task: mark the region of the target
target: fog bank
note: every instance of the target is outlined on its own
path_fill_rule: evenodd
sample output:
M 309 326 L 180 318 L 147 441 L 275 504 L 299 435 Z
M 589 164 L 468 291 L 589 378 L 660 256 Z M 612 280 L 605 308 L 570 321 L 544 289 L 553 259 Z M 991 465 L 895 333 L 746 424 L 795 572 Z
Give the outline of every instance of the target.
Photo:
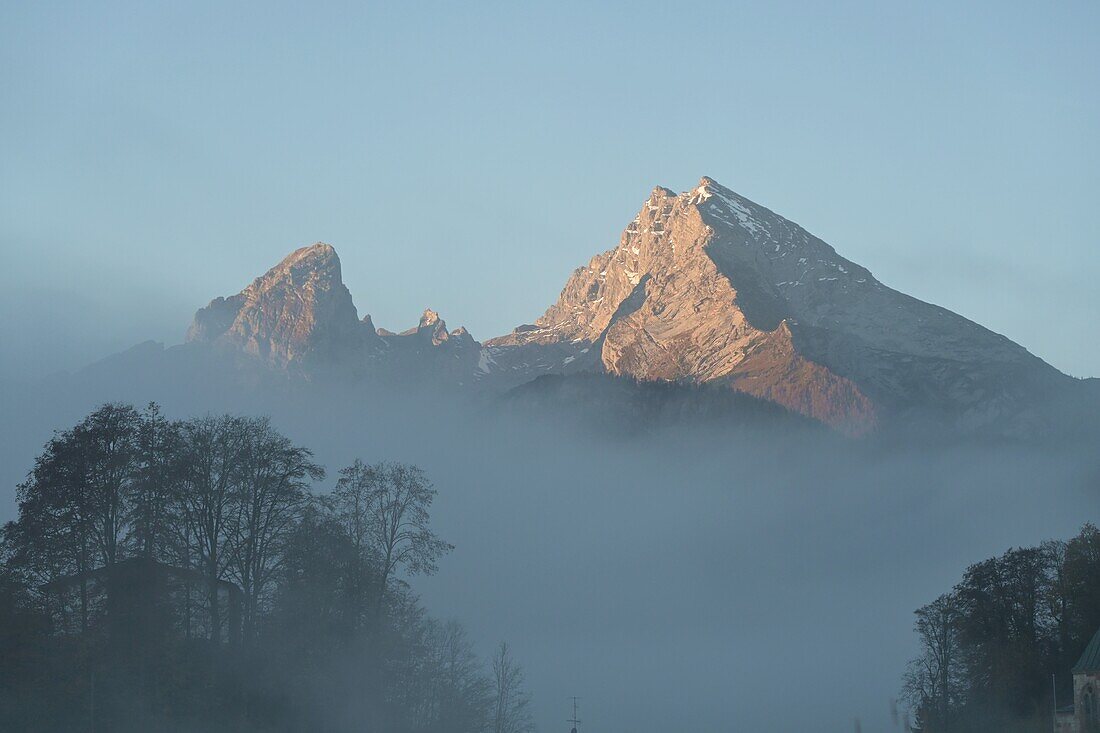
M 409 461 L 424 467 L 439 490 L 432 523 L 456 548 L 434 577 L 411 580 L 433 614 L 466 624 L 484 656 L 502 639 L 510 642 L 526 668 L 541 731 L 563 729 L 571 695 L 580 695 L 585 730 L 645 733 L 671 730 L 850 731 L 857 717 L 866 732 L 896 730 L 890 711 L 907 659 L 915 653 L 911 611 L 950 588 L 967 565 L 1019 545 L 1072 536 L 1084 521 L 1099 521 L 1100 475 L 1095 454 L 1070 446 L 888 444 L 874 441 L 852 442 L 814 430 L 753 431 L 677 426 L 666 429 L 589 429 L 564 410 L 537 418 L 509 409 L 432 394 L 301 389 L 249 390 L 208 381 L 201 387 L 166 378 L 71 380 L 43 389 L 7 390 L 3 436 L 3 517 L 14 517 L 13 488 L 52 429 L 67 427 L 103 399 L 159 400 L 172 417 L 219 411 L 270 414 L 278 428 L 313 450 L 332 475 L 354 459 Z

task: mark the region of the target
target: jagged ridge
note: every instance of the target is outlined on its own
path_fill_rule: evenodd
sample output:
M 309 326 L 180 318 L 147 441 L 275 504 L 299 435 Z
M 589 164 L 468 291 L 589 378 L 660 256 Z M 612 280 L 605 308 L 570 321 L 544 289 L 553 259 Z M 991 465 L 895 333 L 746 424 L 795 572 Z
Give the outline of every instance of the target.
M 416 360 L 428 359 L 441 348 L 449 354 L 475 351 L 462 362 L 477 361 L 477 344 L 463 327 L 450 332 L 437 312 L 426 308 L 417 326 L 398 334 L 375 326 L 369 314 L 360 321 L 350 293 L 343 282 L 339 258 L 334 248 L 323 242 L 296 250 L 238 294 L 227 298 L 219 297 L 197 312 L 185 339 L 189 343 L 205 343 L 244 352 L 276 368 L 307 375 L 316 370 L 338 369 L 361 376 L 377 370 L 392 376 L 403 371 L 424 371 Z M 455 365 L 442 359 L 449 372 L 456 372 Z M 467 364 L 456 371 L 469 374 L 472 368 Z
M 884 419 L 920 412 L 978 427 L 1011 416 L 1027 420 L 1037 395 L 1069 379 L 1007 339 L 946 310 L 896 292 L 796 224 L 704 177 L 696 187 L 679 195 L 662 186 L 654 189 L 615 247 L 574 271 L 555 303 L 537 321 L 480 345 L 463 327 L 450 332 L 437 312 L 427 309 L 414 328 L 398 333 L 375 327 L 369 315 L 359 320 L 333 247 L 320 243 L 297 250 L 237 295 L 215 300 L 197 313 L 187 341 L 233 348 L 280 369 L 308 374 L 337 365 L 356 374 L 503 391 L 544 374 L 606 373 L 640 380 L 719 385 L 759 397 L 848 432 L 864 432 Z

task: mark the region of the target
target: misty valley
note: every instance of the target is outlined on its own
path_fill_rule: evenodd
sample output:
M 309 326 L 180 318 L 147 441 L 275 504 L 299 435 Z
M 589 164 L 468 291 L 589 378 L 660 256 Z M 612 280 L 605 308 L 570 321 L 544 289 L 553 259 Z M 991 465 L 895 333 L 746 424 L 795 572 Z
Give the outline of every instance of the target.
M 823 244 L 708 180 L 685 195 L 656 190 L 615 249 L 580 269 L 542 320 L 482 344 L 429 309 L 414 328 L 396 334 L 358 316 L 332 246 L 299 248 L 240 293 L 200 309 L 183 345 L 142 344 L 76 372 L 4 386 L 3 465 L 15 501 L 0 544 L 0 718 L 11 729 L 33 731 L 433 731 L 522 733 L 547 720 L 595 731 L 718 730 L 1044 731 L 1087 732 L 1100 639 L 1100 534 L 1097 530 L 1096 381 L 1068 378 L 1009 341 L 953 314 L 890 291 Z M 815 252 L 828 275 L 785 290 L 761 280 Z M 778 257 L 777 264 L 736 262 L 752 246 Z M 712 197 L 730 208 L 707 219 Z
M 787 692 L 786 675 L 810 658 L 822 676 L 782 718 L 809 729 L 1039 731 L 1051 721 L 1054 687 L 1071 700 L 1075 666 L 1100 624 L 1100 531 L 1082 519 L 1095 509 L 1094 480 L 1074 453 L 974 440 L 951 445 L 842 437 L 801 423 L 758 429 L 723 422 L 608 433 L 571 407 L 556 415 L 540 403 L 541 423 L 513 407 L 440 409 L 434 398 L 336 402 L 306 387 L 307 396 L 280 399 L 271 419 L 208 411 L 184 419 L 167 416 L 194 406 L 184 394 L 173 408 L 105 403 L 54 433 L 18 486 L 18 517 L 4 528 L 0 620 L 0 714 L 13 730 L 249 730 L 526 731 L 539 716 L 562 718 L 575 694 L 589 728 L 644 730 L 669 727 L 705 730 L 724 717 L 766 729 Z M 360 428 L 363 404 L 372 405 L 370 424 Z

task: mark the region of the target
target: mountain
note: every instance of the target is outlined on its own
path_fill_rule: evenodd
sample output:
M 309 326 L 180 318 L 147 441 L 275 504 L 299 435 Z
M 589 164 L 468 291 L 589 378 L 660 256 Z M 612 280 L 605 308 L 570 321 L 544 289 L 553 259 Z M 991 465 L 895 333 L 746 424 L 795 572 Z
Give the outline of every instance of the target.
M 545 375 L 603 374 L 641 382 L 663 382 L 728 389 L 770 402 L 850 434 L 866 433 L 881 425 L 921 418 L 974 430 L 1027 431 L 1043 427 L 1042 405 L 1076 387 L 1072 380 L 1010 340 L 949 311 L 897 292 L 796 224 L 704 177 L 694 189 L 681 193 L 656 187 L 614 247 L 573 272 L 558 298 L 537 321 L 480 344 L 463 328 L 450 331 L 437 313 L 426 309 L 416 327 L 399 333 L 375 327 L 369 315 L 359 319 L 333 247 L 322 243 L 299 249 L 236 295 L 216 299 L 197 313 L 186 340 L 191 347 L 206 346 L 247 358 L 273 370 L 314 380 L 336 373 L 356 378 L 504 393 Z
M 426 308 L 416 327 L 399 333 L 376 329 L 369 314 L 360 319 L 350 293 L 343 283 L 339 258 L 334 248 L 324 242 L 297 249 L 235 296 L 219 297 L 197 312 L 185 339 L 187 344 L 212 346 L 225 353 L 237 353 L 251 357 L 263 365 L 310 379 L 335 372 L 360 377 L 412 378 L 444 375 L 457 382 L 470 378 L 478 361 L 480 346 L 463 327 L 450 332 L 438 313 Z
M 639 379 L 716 383 L 779 403 L 795 411 L 851 432 L 863 432 L 882 420 L 917 413 L 944 416 L 977 427 L 1010 417 L 1026 419 L 1036 393 L 1067 384 L 1069 379 L 1015 343 L 956 314 L 893 290 L 796 224 L 704 177 L 696 188 L 681 194 L 657 187 L 624 232 L 617 247 L 599 255 L 573 273 L 557 301 L 534 323 L 487 342 L 491 362 L 501 371 L 595 369 Z
M 190 343 L 216 343 L 255 357 L 272 367 L 308 370 L 311 366 L 365 357 L 379 348 L 379 336 L 358 319 L 351 295 L 342 280 L 340 261 L 334 249 L 327 244 L 320 243 L 294 251 L 239 293 L 227 298 L 219 297 L 197 312 L 185 340 Z

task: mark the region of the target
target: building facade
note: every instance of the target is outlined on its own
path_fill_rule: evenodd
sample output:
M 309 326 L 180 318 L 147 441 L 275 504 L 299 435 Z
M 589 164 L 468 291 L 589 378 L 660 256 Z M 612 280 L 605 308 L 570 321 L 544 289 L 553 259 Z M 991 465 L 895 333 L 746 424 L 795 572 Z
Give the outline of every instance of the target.
M 1073 679 L 1073 704 L 1057 710 L 1055 716 L 1055 733 L 1100 733 L 1100 629 L 1095 634 L 1072 671 Z

